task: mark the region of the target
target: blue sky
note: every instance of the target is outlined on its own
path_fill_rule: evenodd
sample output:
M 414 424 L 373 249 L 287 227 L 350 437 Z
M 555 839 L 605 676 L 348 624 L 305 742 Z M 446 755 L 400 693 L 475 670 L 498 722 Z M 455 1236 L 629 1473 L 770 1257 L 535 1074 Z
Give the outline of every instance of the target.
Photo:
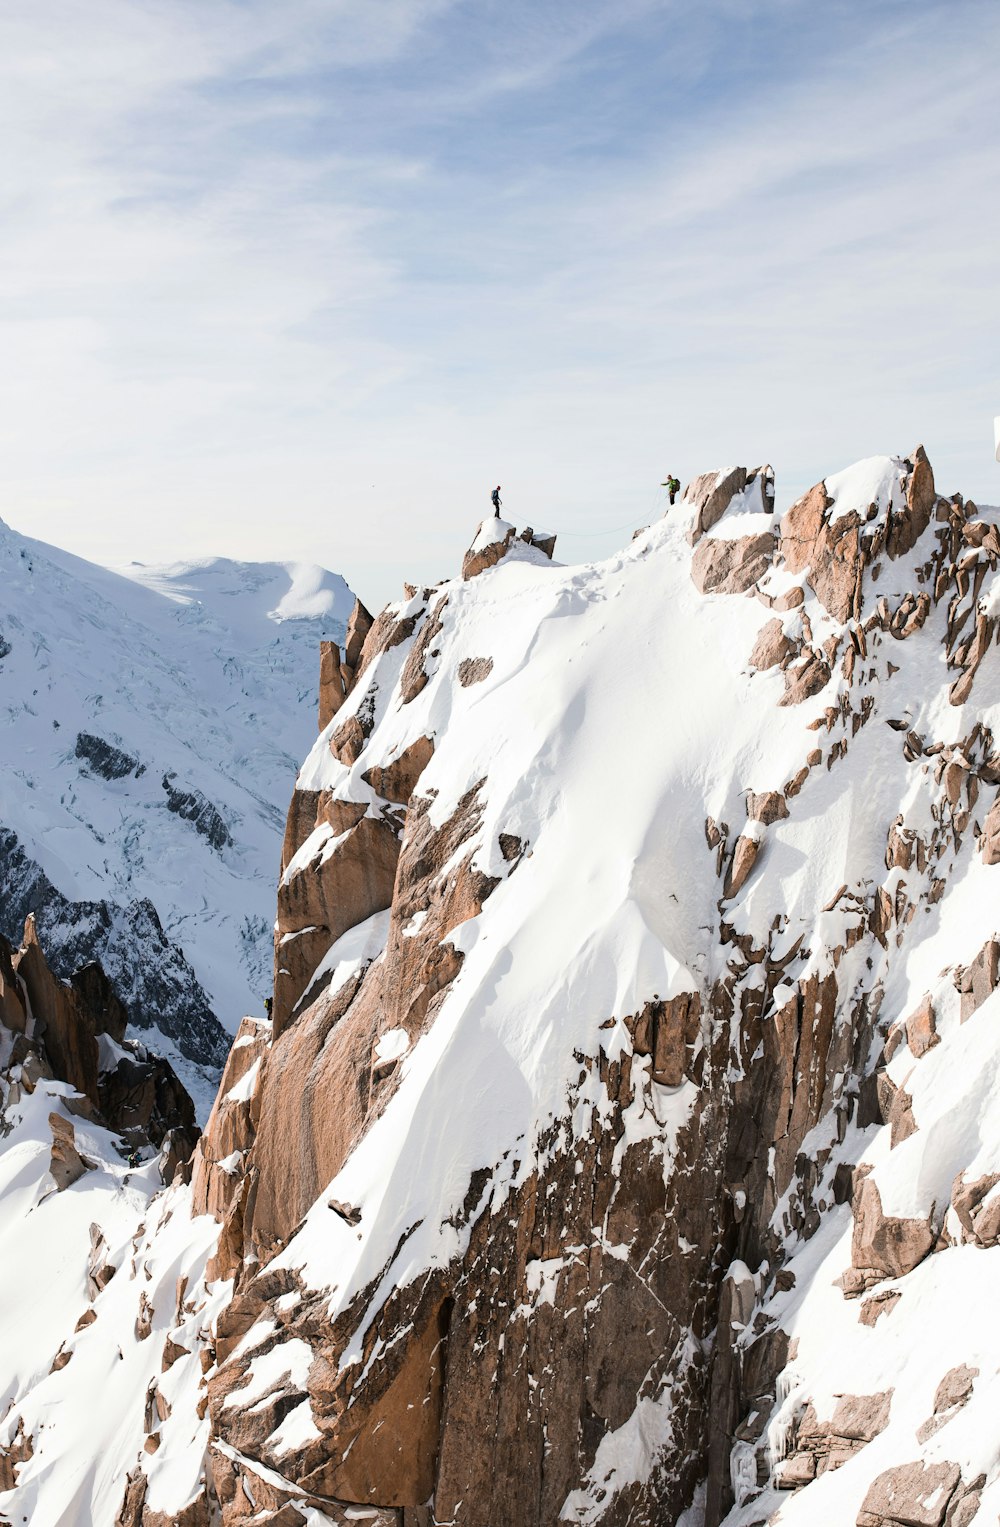
M 213 554 L 315 559 L 342 571 L 372 606 L 398 594 L 401 583 L 451 575 L 497 481 L 511 517 L 558 530 L 568 560 L 606 554 L 660 509 L 658 481 L 736 462 L 773 461 L 782 502 L 858 456 L 926 444 L 943 491 L 1000 500 L 990 421 L 1000 409 L 1000 105 L 1000 8 L 992 1 L 622 0 L 587 4 L 412 0 L 36 0 L 0 13 L 0 515 L 19 528 L 103 561 Z

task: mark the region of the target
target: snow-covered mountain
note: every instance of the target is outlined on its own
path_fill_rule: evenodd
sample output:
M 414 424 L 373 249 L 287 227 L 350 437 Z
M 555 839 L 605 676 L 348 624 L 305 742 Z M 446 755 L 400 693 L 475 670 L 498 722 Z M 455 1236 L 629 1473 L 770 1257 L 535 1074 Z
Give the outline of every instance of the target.
M 19 535 L 0 522 L 0 932 L 18 944 L 26 913 L 34 910 L 48 958 L 61 975 L 96 957 L 113 979 L 137 1029 L 158 1028 L 155 1044 L 172 1057 L 205 1112 L 234 1029 L 245 1012 L 259 1011 L 271 983 L 273 883 L 289 784 L 315 730 L 319 638 L 341 640 L 354 598 L 341 577 L 314 566 L 215 561 L 113 572 Z
M 1000 1515 L 1000 1451 L 995 1422 L 1000 1333 L 989 1298 L 1000 1270 L 1000 512 L 938 495 L 925 454 L 868 461 L 822 480 L 775 524 L 760 472 L 712 472 L 690 484 L 677 510 L 603 563 L 558 567 L 550 538 L 490 520 L 476 536 L 459 577 L 386 608 L 327 695 L 328 720 L 299 773 L 286 828 L 279 885 L 274 1022 L 244 1021 L 194 1160 L 158 1195 L 151 1167 L 126 1175 L 98 1119 L 74 1127 L 90 1166 L 60 1190 L 74 1099 L 32 1056 L 29 1018 L 14 1004 L 0 1061 L 7 1137 L 0 1144 L 0 1226 L 7 1244 L 62 1251 L 40 1290 L 7 1283 L 0 1332 L 16 1355 L 0 1399 L 0 1511 L 43 1527 L 367 1523 L 380 1527 L 778 1527 L 985 1527 Z M 99 1386 L 102 1414 L 89 1440 L 78 1421 Z

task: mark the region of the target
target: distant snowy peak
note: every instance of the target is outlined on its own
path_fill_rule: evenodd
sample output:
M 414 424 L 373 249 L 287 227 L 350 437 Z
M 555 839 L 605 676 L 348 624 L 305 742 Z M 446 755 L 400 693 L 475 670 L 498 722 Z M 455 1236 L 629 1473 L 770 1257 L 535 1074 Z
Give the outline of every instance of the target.
M 345 629 L 355 598 L 344 579 L 317 564 L 302 562 L 250 563 L 221 558 L 153 565 L 134 562 L 117 569 L 123 576 L 184 606 L 199 606 L 213 615 L 231 621 L 237 610 L 255 620 L 262 618 L 274 622 L 297 620 L 317 621 Z
M 247 563 L 223 558 L 114 571 L 1 527 L 0 532 L 0 712 L 7 723 L 0 731 L 0 932 L 17 944 L 27 912 L 34 912 L 55 970 L 64 977 L 85 959 L 99 959 L 117 985 L 135 1026 L 161 1030 L 157 1044 L 175 1063 L 205 1116 L 231 1033 L 245 1013 L 260 1012 L 271 985 L 274 879 L 285 807 L 299 760 L 317 733 L 316 692 L 322 641 L 343 642 L 354 597 L 341 576 L 310 563 Z

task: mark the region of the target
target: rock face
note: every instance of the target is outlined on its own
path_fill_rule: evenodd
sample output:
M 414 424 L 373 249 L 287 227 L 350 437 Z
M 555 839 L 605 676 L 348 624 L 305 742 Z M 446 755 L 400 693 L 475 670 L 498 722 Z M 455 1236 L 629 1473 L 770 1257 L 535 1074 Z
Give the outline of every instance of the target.
M 545 532 L 535 532 L 530 526 L 518 533 L 515 526 L 499 519 L 487 519 L 480 525 L 478 533 L 463 562 L 462 579 L 469 580 L 494 566 L 512 553 L 523 558 L 526 548 L 538 552 L 542 557 L 552 559 L 557 538 Z
M 781 534 L 742 535 L 755 473 L 707 474 L 682 514 L 642 532 L 607 563 L 561 569 L 509 526 L 486 523 L 460 579 L 407 594 L 374 619 L 358 611 L 338 704 L 302 767 L 288 814 L 278 897 L 273 1024 L 244 1022 L 190 1176 L 166 1191 L 157 1223 L 202 1239 L 207 1261 L 167 1314 L 131 1298 L 127 1341 L 163 1354 L 117 1474 L 119 1522 L 376 1522 L 401 1527 L 554 1527 L 555 1523 L 958 1527 L 993 1509 L 1000 1483 L 992 1400 L 1000 1337 L 988 1315 L 1000 1246 L 1000 964 L 990 820 L 1000 779 L 1000 676 L 991 626 L 1000 549 L 994 517 L 938 496 L 921 452 L 836 473 L 792 509 Z M 104 1311 L 151 1252 L 139 1232 L 93 1242 L 93 1310 Z M 0 996 L 17 1034 L 31 1021 L 14 962 L 0 960 Z M 165 1491 L 198 1440 L 185 1491 Z
M 864 597 L 863 572 L 883 554 L 892 559 L 910 551 L 928 527 L 936 499 L 933 474 L 922 446 L 917 447 L 911 460 L 900 462 L 900 472 L 884 474 L 882 481 L 874 484 L 874 495 L 870 503 L 831 514 L 835 502 L 824 483 L 817 484 L 786 513 L 781 524 L 782 553 L 786 567 L 793 573 L 805 571 L 810 585 L 828 612 L 840 621 L 861 616 Z
M 18 940 L 27 916 L 33 917 L 53 970 L 63 980 L 100 953 L 100 963 L 109 973 L 132 1021 L 139 1029 L 150 1027 L 154 1017 L 161 1031 L 175 1041 L 182 1054 L 201 1065 L 222 1065 L 230 1042 L 182 951 L 166 937 L 153 903 L 147 900 L 124 905 L 111 901 L 88 902 L 70 901 L 55 887 L 37 862 L 31 860 L 14 834 L 0 826 L 0 935 L 11 941 Z
M 149 1145 L 159 1148 L 169 1134 L 173 1150 L 172 1169 L 188 1161 L 197 1136 L 193 1104 L 168 1063 L 125 1039 L 126 1015 L 102 969 L 94 964 L 81 968 L 69 983 L 58 980 L 46 962 L 33 919 L 27 919 L 22 946 L 16 951 L 0 937 L 0 1022 L 7 1033 L 17 1036 L 11 1054 L 19 1069 L 17 1087 L 39 1076 L 67 1083 L 80 1098 L 76 1105 L 84 1117 L 99 1119 L 136 1148 Z M 78 1150 L 72 1122 L 54 1113 L 48 1118 L 52 1136 L 52 1174 L 61 1190 L 82 1176 L 89 1164 Z M 102 1050 L 102 1041 L 111 1041 L 111 1055 Z
M 697 547 L 691 565 L 692 580 L 700 593 L 738 594 L 747 592 L 768 570 L 775 546 L 775 538 L 769 531 L 760 534 L 732 539 L 703 539 Z
M 333 641 L 322 641 L 320 646 L 319 717 L 319 729 L 323 731 L 340 708 L 346 695 L 346 688 L 339 646 Z

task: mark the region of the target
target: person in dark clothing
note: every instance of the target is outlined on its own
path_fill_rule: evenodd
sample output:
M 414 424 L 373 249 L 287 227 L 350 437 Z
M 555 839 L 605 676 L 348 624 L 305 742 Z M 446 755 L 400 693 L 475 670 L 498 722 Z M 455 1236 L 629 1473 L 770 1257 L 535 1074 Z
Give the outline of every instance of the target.
M 141 1158 L 138 1150 L 133 1147 L 128 1154 L 127 1163 L 130 1168 L 135 1169 L 141 1165 Z
M 270 1021 L 272 1017 L 273 1001 L 273 997 L 269 996 L 264 999 L 264 1006 L 266 1019 Z
M 491 501 L 494 507 L 495 513 L 495 517 L 499 518 L 501 505 L 500 492 L 500 484 L 492 492 L 491 497 Z
M 670 505 L 673 506 L 675 502 L 675 498 L 680 489 L 680 482 L 676 477 L 668 474 L 668 478 L 660 485 L 665 487 L 668 492 Z

